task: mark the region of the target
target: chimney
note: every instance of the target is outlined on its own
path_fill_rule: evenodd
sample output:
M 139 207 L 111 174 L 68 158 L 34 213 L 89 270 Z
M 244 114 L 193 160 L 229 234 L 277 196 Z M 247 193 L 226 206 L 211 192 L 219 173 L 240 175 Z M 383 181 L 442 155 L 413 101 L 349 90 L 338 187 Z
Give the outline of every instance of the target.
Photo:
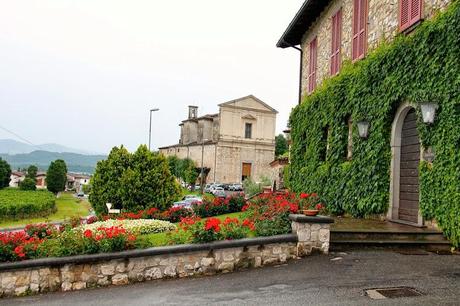
M 196 106 L 190 106 L 192 105 L 188 106 L 189 110 L 188 119 L 193 119 L 197 118 L 198 112 L 198 107 Z

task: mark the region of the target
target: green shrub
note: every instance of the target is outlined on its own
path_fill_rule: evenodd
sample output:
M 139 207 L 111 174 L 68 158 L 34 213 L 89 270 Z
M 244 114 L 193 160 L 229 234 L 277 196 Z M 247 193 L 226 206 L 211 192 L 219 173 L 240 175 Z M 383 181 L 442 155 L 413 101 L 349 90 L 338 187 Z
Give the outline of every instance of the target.
M 348 213 L 356 217 L 386 213 L 389 201 L 391 150 L 390 143 L 392 122 L 398 106 L 407 101 L 415 105 L 427 101 L 437 102 L 439 106 L 434 125 L 426 125 L 420 121 L 421 114 L 417 107 L 418 122 L 417 127 L 423 147 L 431 147 L 436 154 L 433 164 L 420 163 L 420 207 L 422 215 L 428 219 L 435 219 L 448 238 L 456 245 L 460 245 L 460 153 L 460 77 L 460 1 L 454 1 L 445 12 L 417 27 L 411 35 L 399 35 L 391 42 L 382 44 L 364 59 L 353 64 L 346 62 L 340 74 L 327 80 L 293 110 L 290 119 L 292 141 L 289 174 L 289 185 L 294 191 L 315 190 L 325 198 L 329 210 L 334 213 Z M 351 161 L 346 161 L 347 135 L 346 119 L 351 116 L 353 120 L 353 155 Z M 360 139 L 355 123 L 363 119 L 370 122 L 369 138 Z M 327 152 L 323 136 L 328 127 Z
M 169 169 L 167 160 L 163 155 L 149 151 L 145 145 L 141 145 L 132 155 L 123 147 L 114 147 L 106 160 L 98 162 L 94 175 L 91 181 L 92 187 L 89 200 L 98 214 L 107 213 L 106 203 L 112 203 L 115 208 L 123 209 L 124 211 L 133 212 L 150 208 L 156 208 L 160 210 L 165 210 L 169 208 L 180 194 L 179 186 Z
M 36 182 L 34 179 L 27 177 L 24 180 L 19 183 L 19 189 L 22 190 L 32 190 L 30 191 L 36 190 Z
M 45 190 L 31 191 L 26 191 L 15 189 L 5 189 L 0 191 L 0 220 L 15 219 L 25 218 L 27 217 L 48 216 L 56 211 L 55 196 L 50 192 Z

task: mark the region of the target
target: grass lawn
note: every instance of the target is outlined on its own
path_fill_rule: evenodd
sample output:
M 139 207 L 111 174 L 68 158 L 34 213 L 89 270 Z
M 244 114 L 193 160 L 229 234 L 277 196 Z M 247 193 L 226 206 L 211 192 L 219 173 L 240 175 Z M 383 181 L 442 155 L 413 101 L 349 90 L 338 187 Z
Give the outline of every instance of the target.
M 164 232 L 162 233 L 155 233 L 143 235 L 138 237 L 138 240 L 139 244 L 145 247 L 151 247 L 164 246 L 168 244 L 168 232 Z M 223 220 L 228 217 L 233 218 L 237 218 L 241 220 L 244 219 L 243 216 L 243 212 L 234 212 L 236 213 L 232 213 L 216 216 L 215 217 L 221 220 Z
M 90 203 L 83 199 L 78 199 L 73 197 L 72 193 L 61 193 L 60 197 L 56 198 L 56 205 L 57 209 L 56 213 L 50 215 L 46 217 L 41 217 L 16 220 L 0 221 L 0 228 L 13 227 L 17 227 L 33 223 L 52 222 L 58 221 L 62 221 L 67 218 L 76 216 L 79 217 L 87 216 L 91 208 Z

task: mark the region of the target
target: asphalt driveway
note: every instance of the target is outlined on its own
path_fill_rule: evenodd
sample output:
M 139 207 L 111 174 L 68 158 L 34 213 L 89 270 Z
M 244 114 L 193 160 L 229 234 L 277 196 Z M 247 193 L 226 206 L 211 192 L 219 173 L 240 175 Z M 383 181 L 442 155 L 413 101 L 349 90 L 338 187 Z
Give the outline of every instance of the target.
M 114 287 L 63 293 L 56 293 L 20 298 L 0 299 L 0 305 L 41 305 L 46 306 L 81 305 L 87 306 L 144 305 L 278 305 L 460 305 L 460 255 L 439 255 L 423 252 L 417 255 L 406 255 L 389 251 L 361 251 L 357 252 L 313 256 L 279 266 L 255 269 L 217 276 L 164 281 L 154 281 L 120 287 Z M 370 288 L 404 286 L 412 287 L 424 294 L 420 296 L 392 299 L 374 300 L 364 294 L 364 290 Z

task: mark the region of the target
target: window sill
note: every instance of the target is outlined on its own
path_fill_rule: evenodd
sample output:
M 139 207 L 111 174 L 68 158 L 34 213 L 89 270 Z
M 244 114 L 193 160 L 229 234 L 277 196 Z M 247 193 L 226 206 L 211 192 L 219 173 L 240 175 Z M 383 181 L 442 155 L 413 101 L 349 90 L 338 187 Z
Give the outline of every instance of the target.
M 416 22 L 408 27 L 404 29 L 400 29 L 400 31 L 399 32 L 404 35 L 407 35 L 414 31 L 416 27 L 418 27 L 423 21 L 423 19 L 421 19 Z

